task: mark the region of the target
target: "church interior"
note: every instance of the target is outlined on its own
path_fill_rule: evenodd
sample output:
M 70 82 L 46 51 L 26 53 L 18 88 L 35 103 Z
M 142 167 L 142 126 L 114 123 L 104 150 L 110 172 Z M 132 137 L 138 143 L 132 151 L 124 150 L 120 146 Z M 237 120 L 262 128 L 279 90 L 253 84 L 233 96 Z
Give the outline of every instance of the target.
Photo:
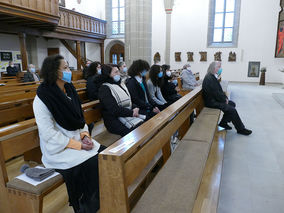
M 48 0 L 0 0 L 0 213 L 162 213 L 284 213 L 284 204 L 284 21 L 284 0 Z

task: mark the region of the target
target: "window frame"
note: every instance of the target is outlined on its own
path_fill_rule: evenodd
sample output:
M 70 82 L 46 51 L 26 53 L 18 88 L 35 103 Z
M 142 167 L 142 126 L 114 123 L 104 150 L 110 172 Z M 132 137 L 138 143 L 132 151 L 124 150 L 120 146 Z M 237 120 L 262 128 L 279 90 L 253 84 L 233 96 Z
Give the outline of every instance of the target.
M 125 33 L 125 0 L 115 0 L 118 1 L 118 5 L 117 7 L 113 7 L 112 4 L 113 0 L 110 1 L 111 5 L 110 11 L 111 17 L 111 33 L 109 33 L 113 36 L 123 36 Z M 118 9 L 118 20 L 116 21 L 113 21 L 113 9 L 116 9 L 114 8 Z M 116 34 L 113 33 L 113 23 L 116 22 L 118 25 L 118 33 Z M 124 10 L 124 20 L 121 20 L 120 13 L 120 9 L 123 8 Z M 121 25 L 122 21 L 124 24 L 124 33 L 121 33 Z M 122 8 L 120 2 L 120 1 L 124 1 L 124 5 Z
M 234 17 L 233 27 L 225 27 L 226 10 L 226 6 L 227 0 L 224 0 L 224 10 L 221 12 L 215 12 L 216 4 L 216 0 L 210 0 L 209 10 L 208 31 L 207 47 L 209 48 L 230 47 L 237 47 L 238 45 L 239 24 L 240 18 L 240 12 L 241 0 L 235 0 Z M 215 21 L 215 14 L 223 14 L 223 26 L 216 29 L 222 29 L 222 41 L 220 42 L 214 42 L 214 37 Z M 224 41 L 224 32 L 226 28 L 232 28 L 233 31 L 232 36 L 232 42 L 230 41 Z

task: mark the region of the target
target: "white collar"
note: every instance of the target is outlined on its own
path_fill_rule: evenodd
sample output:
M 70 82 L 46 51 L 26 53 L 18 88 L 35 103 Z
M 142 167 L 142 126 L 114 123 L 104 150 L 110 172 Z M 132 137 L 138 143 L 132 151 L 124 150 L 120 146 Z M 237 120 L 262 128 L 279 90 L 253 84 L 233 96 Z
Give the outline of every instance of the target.
M 217 73 L 213 75 L 216 77 L 217 80 L 219 77 Z
M 135 76 L 135 78 L 138 82 L 139 83 L 141 84 L 142 82 L 142 77 L 138 76 Z

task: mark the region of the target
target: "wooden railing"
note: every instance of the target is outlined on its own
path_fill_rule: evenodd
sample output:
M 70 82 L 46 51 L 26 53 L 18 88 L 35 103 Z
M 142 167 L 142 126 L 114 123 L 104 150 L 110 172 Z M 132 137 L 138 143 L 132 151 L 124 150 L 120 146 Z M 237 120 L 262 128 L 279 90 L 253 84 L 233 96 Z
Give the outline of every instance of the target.
M 90 33 L 92 33 L 104 35 L 106 34 L 106 21 L 101 20 L 87 15 L 83 14 L 70 10 L 60 7 L 59 11 L 60 19 L 58 27 L 70 28 L 76 30 L 85 32 Z
M 27 18 L 35 19 L 39 21 L 48 22 L 57 25 L 59 20 L 59 5 L 58 0 L 0 0 L 0 12 Z

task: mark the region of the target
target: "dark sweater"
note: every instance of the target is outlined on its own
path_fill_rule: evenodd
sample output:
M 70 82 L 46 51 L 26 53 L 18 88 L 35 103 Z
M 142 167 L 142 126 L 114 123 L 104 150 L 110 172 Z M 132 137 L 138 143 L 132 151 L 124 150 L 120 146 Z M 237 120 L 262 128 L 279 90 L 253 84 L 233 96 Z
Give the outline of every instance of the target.
M 223 105 L 226 104 L 227 97 L 223 91 L 221 86 L 219 82 L 215 76 L 213 74 L 209 73 L 205 76 L 205 77 L 203 81 L 202 88 L 204 103 L 205 101 L 205 106 L 208 107 L 222 109 Z
M 161 90 L 162 94 L 166 101 L 172 103 L 179 99 L 181 97 L 177 92 L 175 88 L 176 88 L 176 85 L 174 83 L 170 82 L 166 79 L 165 80 L 161 88 Z
M 89 100 L 97 100 L 98 98 L 99 88 L 101 84 L 98 80 L 99 76 L 100 75 L 96 75 L 88 77 L 86 86 L 87 90 L 87 93 Z
M 7 75 L 10 76 L 16 76 L 18 72 L 17 68 L 14 66 L 15 67 L 8 66 L 7 69 Z
M 145 95 L 144 91 L 139 83 L 135 78 L 131 77 L 131 78 L 127 80 L 126 85 L 128 89 L 131 96 L 132 103 L 136 105 L 139 109 L 143 110 L 152 111 L 153 109 L 156 105 L 149 94 L 147 86 L 145 79 L 143 79 L 143 83 L 144 87 L 146 90 L 147 97 L 148 99 L 148 104 L 146 101 Z

